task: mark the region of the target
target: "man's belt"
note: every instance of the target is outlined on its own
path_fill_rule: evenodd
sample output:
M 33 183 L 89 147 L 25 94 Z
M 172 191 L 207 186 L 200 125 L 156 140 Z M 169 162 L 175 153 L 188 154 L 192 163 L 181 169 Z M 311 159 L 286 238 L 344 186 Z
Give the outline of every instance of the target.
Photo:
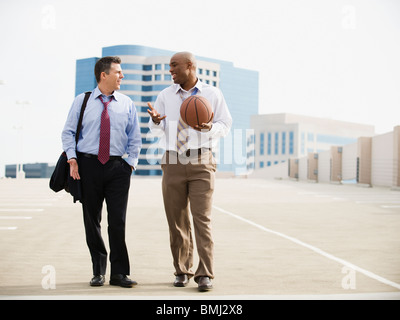
M 98 155 L 96 155 L 85 153 L 77 152 L 78 157 L 79 156 L 82 156 L 88 158 L 92 158 L 97 159 L 98 157 Z M 116 160 L 121 159 L 121 156 L 111 156 L 110 155 L 109 160 Z
M 197 149 L 189 149 L 184 153 L 182 155 L 186 154 L 186 157 L 188 157 L 196 155 L 200 155 L 210 151 L 212 149 L 208 148 L 201 148 Z M 178 154 L 177 153 L 176 151 L 171 151 L 171 150 L 167 152 Z

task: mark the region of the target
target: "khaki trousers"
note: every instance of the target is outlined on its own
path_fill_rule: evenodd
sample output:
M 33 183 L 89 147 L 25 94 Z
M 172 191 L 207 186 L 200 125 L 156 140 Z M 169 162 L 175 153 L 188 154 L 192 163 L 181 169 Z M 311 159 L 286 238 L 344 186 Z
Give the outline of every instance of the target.
M 211 231 L 211 221 L 212 199 L 214 188 L 216 166 L 211 150 L 205 150 L 200 155 L 195 154 L 188 157 L 186 155 L 178 156 L 176 152 L 168 151 L 165 154 L 161 166 L 163 171 L 162 188 L 165 210 L 170 232 L 170 244 L 175 270 L 175 275 L 181 275 L 186 274 L 189 278 L 194 276 L 195 281 L 202 276 L 207 276 L 214 279 L 213 264 L 213 243 Z M 195 273 L 192 272 L 193 262 L 193 244 L 192 229 L 189 214 L 189 205 L 193 220 L 194 232 L 199 260 L 199 264 Z

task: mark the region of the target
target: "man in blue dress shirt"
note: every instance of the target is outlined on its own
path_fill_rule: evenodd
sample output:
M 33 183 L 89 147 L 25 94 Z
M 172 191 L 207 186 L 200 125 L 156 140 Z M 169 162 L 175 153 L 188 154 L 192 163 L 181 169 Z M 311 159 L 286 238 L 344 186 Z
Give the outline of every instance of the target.
M 107 261 L 107 252 L 102 238 L 100 225 L 103 202 L 106 201 L 108 216 L 108 230 L 110 249 L 110 259 L 111 269 L 110 284 L 126 287 L 131 287 L 137 283 L 127 277 L 130 273 L 129 257 L 125 241 L 125 227 L 128 196 L 132 172 L 137 164 L 141 146 L 141 134 L 135 105 L 130 98 L 116 91 L 120 89 L 121 81 L 124 77 L 120 66 L 121 62 L 120 57 L 104 57 L 97 62 L 94 70 L 98 86 L 91 93 L 84 113 L 80 135 L 76 146 L 75 135 L 81 107 L 84 99 L 84 94 L 78 95 L 74 100 L 62 133 L 63 147 L 67 155 L 70 166 L 70 174 L 73 179 L 81 180 L 82 190 L 82 202 L 86 240 L 91 255 L 93 268 L 93 277 L 90 282 L 91 286 L 104 286 Z M 106 159 L 98 158 L 101 140 L 101 135 L 104 142 L 103 115 L 107 118 L 108 124 L 107 130 Z

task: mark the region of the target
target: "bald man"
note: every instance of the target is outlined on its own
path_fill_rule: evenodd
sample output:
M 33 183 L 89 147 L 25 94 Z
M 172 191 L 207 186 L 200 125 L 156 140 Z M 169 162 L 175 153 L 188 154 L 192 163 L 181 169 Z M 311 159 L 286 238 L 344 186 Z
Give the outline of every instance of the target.
M 207 291 L 213 288 L 211 279 L 214 278 L 213 256 L 214 252 L 211 230 L 211 216 L 216 166 L 212 151 L 220 137 L 226 136 L 232 126 L 232 119 L 224 98 L 222 92 L 217 88 L 201 82 L 196 75 L 197 64 L 194 54 L 187 52 L 181 52 L 174 55 L 170 61 L 170 71 L 174 84 L 160 92 L 153 107 L 150 102 L 148 112 L 151 117 L 149 125 L 152 132 L 161 137 L 162 147 L 166 149 L 161 165 L 163 170 L 162 187 L 164 205 L 170 233 L 170 244 L 175 272 L 174 287 L 184 287 L 189 283 L 189 279 L 193 277 L 198 286 L 198 291 Z M 188 136 L 187 145 L 188 150 L 182 153 L 178 152 L 177 141 L 178 124 L 180 115 L 180 107 L 183 101 L 190 96 L 195 94 L 206 98 L 212 104 L 213 114 L 210 123 L 204 123 L 196 127 L 187 129 Z M 193 262 L 193 246 L 192 227 L 189 214 L 189 205 L 193 220 L 194 231 L 199 259 L 199 264 L 196 271 L 192 272 Z

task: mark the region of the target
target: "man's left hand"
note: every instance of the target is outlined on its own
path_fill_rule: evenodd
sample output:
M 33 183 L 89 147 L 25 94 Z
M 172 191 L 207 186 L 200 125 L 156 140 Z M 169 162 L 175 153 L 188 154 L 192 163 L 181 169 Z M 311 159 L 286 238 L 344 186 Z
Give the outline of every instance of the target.
M 194 128 L 195 130 L 200 131 L 210 131 L 212 127 L 213 123 L 212 121 L 213 121 L 214 114 L 213 112 L 210 120 L 208 123 L 203 123 L 200 125 L 196 125 Z

